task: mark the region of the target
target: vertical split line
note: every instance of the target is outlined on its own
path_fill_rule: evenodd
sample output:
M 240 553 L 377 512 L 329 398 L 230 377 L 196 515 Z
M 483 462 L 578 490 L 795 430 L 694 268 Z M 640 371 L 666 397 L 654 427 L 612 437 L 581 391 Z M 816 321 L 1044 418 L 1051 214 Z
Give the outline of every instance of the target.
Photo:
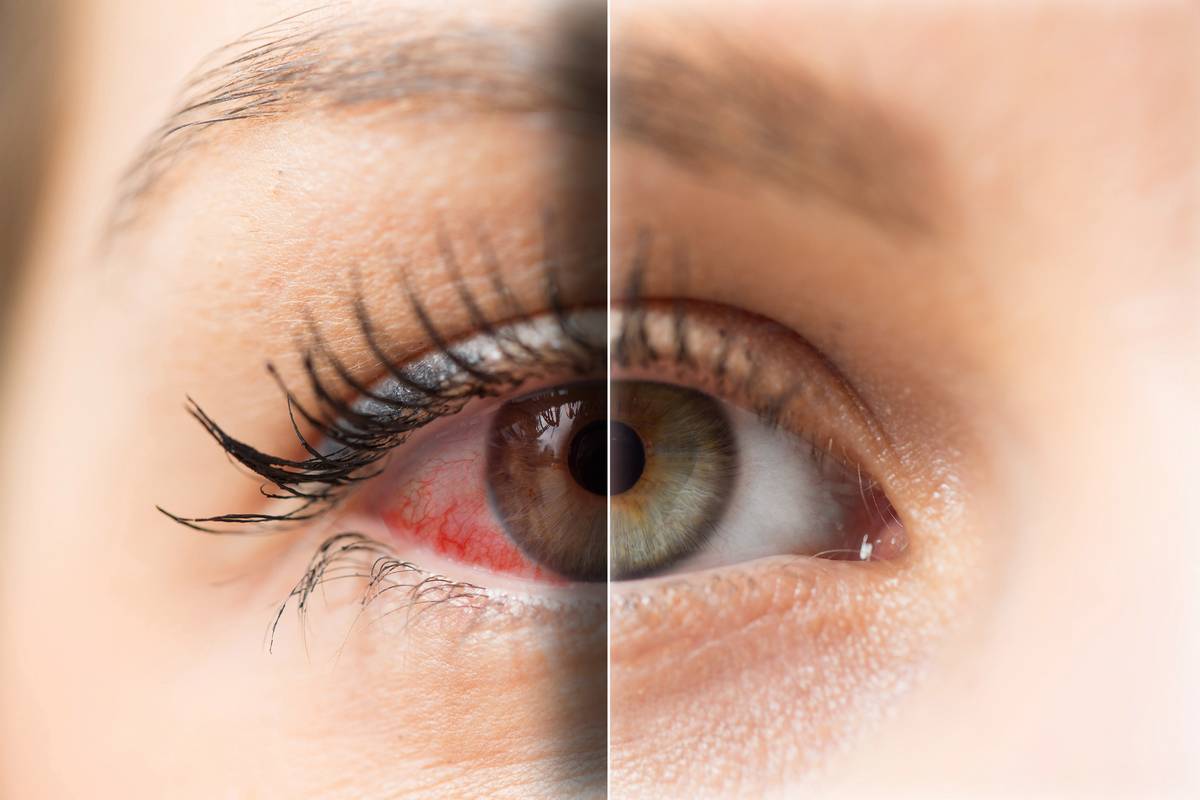
M 612 425 L 612 342 L 613 338 L 612 277 L 612 95 L 612 3 L 606 3 L 606 235 L 606 457 L 606 695 L 606 789 L 611 783 L 612 675 L 612 527 L 611 459 Z

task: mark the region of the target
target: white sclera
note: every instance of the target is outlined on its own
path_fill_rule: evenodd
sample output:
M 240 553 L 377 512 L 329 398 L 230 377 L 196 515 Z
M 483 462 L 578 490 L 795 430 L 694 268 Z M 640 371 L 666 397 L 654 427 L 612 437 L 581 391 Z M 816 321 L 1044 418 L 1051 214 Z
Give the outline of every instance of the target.
M 729 503 L 712 535 L 699 551 L 667 570 L 674 573 L 739 563 L 763 557 L 791 554 L 813 554 L 843 545 L 845 525 L 849 524 L 861 499 L 858 481 L 841 467 L 815 457 L 810 443 L 788 432 L 769 427 L 753 414 L 738 408 L 727 408 L 740 463 Z

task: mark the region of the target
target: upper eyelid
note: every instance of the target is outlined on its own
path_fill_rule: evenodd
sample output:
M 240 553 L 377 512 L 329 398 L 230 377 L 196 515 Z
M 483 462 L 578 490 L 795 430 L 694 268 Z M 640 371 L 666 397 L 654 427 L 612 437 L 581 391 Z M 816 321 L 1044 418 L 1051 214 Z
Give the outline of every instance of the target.
M 561 331 L 568 319 L 583 318 L 588 320 L 594 330 L 603 313 L 599 310 L 583 310 L 566 317 L 550 314 L 544 314 L 520 322 L 493 327 L 459 343 L 439 348 L 401 368 L 411 375 L 419 375 L 423 382 L 442 384 L 451 383 L 464 372 L 471 377 L 479 378 L 460 366 L 462 362 L 479 364 L 493 362 L 502 362 L 511 356 L 503 347 L 505 342 L 515 341 L 522 343 L 521 352 L 526 354 L 525 363 L 535 367 L 564 367 L 570 362 L 570 357 L 556 364 L 547 357 L 553 351 L 564 352 L 553 341 L 554 334 Z M 367 397 L 360 408 L 373 406 L 373 411 L 384 415 L 388 406 L 405 405 L 416 393 L 404 383 L 396 382 L 394 386 L 372 392 L 375 397 Z M 593 342 L 598 350 L 603 338 L 598 332 Z M 489 348 L 499 352 L 499 356 L 486 354 Z
M 770 427 L 780 426 L 788 418 L 793 431 L 811 442 L 815 458 L 832 456 L 861 471 L 867 463 L 893 462 L 899 453 L 889 430 L 838 366 L 794 330 L 771 319 L 758 316 L 750 329 L 710 322 L 698 327 L 709 340 L 719 330 L 720 348 L 698 345 L 690 321 L 680 319 L 678 305 L 682 299 L 639 298 L 622 302 L 611 313 L 615 317 L 612 368 L 628 375 L 645 369 L 647 363 L 660 364 L 665 359 L 694 370 L 697 361 L 707 362 L 714 387 L 752 403 L 742 405 Z M 811 409 L 805 416 L 853 419 L 853 426 L 864 435 L 850 444 L 821 426 L 816 429 L 796 425 L 793 412 L 797 408 Z M 798 340 L 791 352 L 797 359 L 787 369 L 764 372 L 759 347 L 780 334 Z M 729 307 L 703 301 L 682 301 L 716 315 L 729 314 Z M 868 469 L 864 474 L 877 484 L 877 477 Z
M 622 307 L 621 318 L 613 344 L 612 358 L 615 363 L 627 363 L 627 351 L 632 347 L 657 355 L 644 326 L 645 315 L 648 308 L 666 309 L 672 319 L 673 345 L 677 360 L 685 361 L 691 358 L 683 325 L 684 318 L 679 312 L 680 304 L 689 302 L 689 251 L 685 243 L 678 240 L 667 240 L 660 245 L 659 240 L 666 239 L 647 226 L 638 226 L 632 251 L 624 268 L 625 279 L 621 293 L 614 290 L 611 304 Z M 801 336 L 807 351 L 817 358 L 840 392 L 869 427 L 871 434 L 888 449 L 896 449 L 890 433 L 875 422 L 880 418 L 840 365 L 825 352 Z M 646 292 L 647 278 L 665 270 L 659 265 L 665 252 L 671 263 L 670 289 L 667 295 Z M 721 378 L 730 352 L 731 337 L 724 337 L 717 361 L 717 375 Z M 774 320 L 768 321 L 799 336 L 799 332 Z
M 286 400 L 294 434 L 309 458 L 302 460 L 267 454 L 229 435 L 192 400 L 189 411 L 236 461 L 284 494 L 264 493 L 268 498 L 296 500 L 301 505 L 282 513 L 235 513 L 204 517 L 183 517 L 160 507 L 160 511 L 175 521 L 206 532 L 228 533 L 227 525 L 308 520 L 340 502 L 352 486 L 376 475 L 372 467 L 416 430 L 435 420 L 458 412 L 473 398 L 485 396 L 500 385 L 514 390 L 531 377 L 552 369 L 579 371 L 582 363 L 578 356 L 578 342 L 562 334 L 570 317 L 564 313 L 544 315 L 495 329 L 506 330 L 524 325 L 527 332 L 540 327 L 540 341 L 517 333 L 505 334 L 528 344 L 525 375 L 511 374 L 490 382 L 482 371 L 465 371 L 461 366 L 465 359 L 477 359 L 477 364 L 512 358 L 498 343 L 505 337 L 481 333 L 463 342 L 449 343 L 405 365 L 389 365 L 388 373 L 409 376 L 405 384 L 394 380 L 388 397 L 375 384 L 370 394 L 348 408 L 338 401 L 322 403 L 322 407 L 341 415 L 327 421 L 300 401 L 272 368 Z M 318 401 L 335 396 L 326 389 L 313 364 L 306 358 L 307 375 Z M 425 402 L 419 389 L 410 388 L 430 380 L 441 386 L 433 402 Z M 297 412 L 321 438 L 313 442 L 301 429 L 296 418 Z M 593 355 L 599 360 L 603 353 L 602 334 L 597 333 Z M 603 311 L 589 312 L 594 322 L 603 320 Z M 357 424 L 345 417 L 347 409 L 359 417 Z M 555 342 L 553 332 L 558 331 L 562 339 Z
M 434 323 L 406 270 L 402 270 L 403 297 L 425 337 L 424 355 L 394 358 L 380 339 L 364 298 L 362 275 L 352 268 L 351 318 L 358 322 L 360 340 L 374 356 L 373 374 L 358 376 L 328 344 L 313 310 L 306 312 L 309 343 L 300 342 L 305 401 L 271 362 L 266 367 L 283 395 L 294 442 L 308 458 L 266 453 L 227 432 L 189 397 L 188 410 L 231 459 L 266 482 L 261 493 L 270 500 L 292 499 L 301 505 L 283 513 L 234 513 L 200 517 L 182 516 L 158 506 L 158 510 L 178 523 L 211 533 L 231 532 L 223 526 L 309 520 L 338 503 L 350 487 L 372 476 L 373 465 L 417 428 L 457 411 L 471 399 L 495 393 L 500 387 L 517 388 L 515 377 L 467 362 L 456 349 L 462 344 L 461 322 L 442 328 Z M 591 342 L 581 337 L 572 319 L 591 297 L 579 295 L 579 287 L 563 285 L 561 248 L 576 241 L 559 241 L 550 211 L 542 214 L 544 255 L 539 264 L 542 296 L 535 309 L 549 308 L 545 315 L 566 345 L 552 347 L 544 335 L 539 349 L 509 329 L 523 322 L 504 319 L 519 305 L 483 223 L 476 221 L 469 225 L 478 246 L 477 263 L 490 281 L 489 292 L 473 293 L 463 277 L 455 248 L 439 219 L 435 258 L 441 260 L 443 277 L 453 285 L 468 322 L 484 329 L 505 359 L 490 358 L 492 364 L 504 361 L 526 371 L 537 366 L 581 374 L 603 369 L 604 336 L 596 334 Z M 367 419 L 349 403 L 356 397 L 370 397 L 381 372 L 385 373 L 412 390 L 407 398 L 375 398 L 394 409 L 387 419 Z M 440 387 L 416 374 L 428 365 L 430 356 L 454 367 L 453 373 L 440 369 Z M 338 442 L 341 447 L 321 448 L 326 441 Z M 506 346 L 513 342 L 522 343 L 515 353 Z M 357 428 L 345 422 L 358 416 Z M 304 434 L 302 421 L 315 435 Z M 523 282 L 534 275 L 522 273 Z
M 336 504 L 351 486 L 373 476 L 372 466 L 417 429 L 436 419 L 458 412 L 471 398 L 485 396 L 502 387 L 516 389 L 521 382 L 486 365 L 552 366 L 565 372 L 599 371 L 605 351 L 604 336 L 595 331 L 590 342 L 577 323 L 579 312 L 568 311 L 560 278 L 560 261 L 549 252 L 542 263 L 544 302 L 551 312 L 545 317 L 564 344 L 552 347 L 553 358 L 544 359 L 550 337 L 543 335 L 540 344 L 513 332 L 514 325 L 493 323 L 465 282 L 452 244 L 439 225 L 438 243 L 445 270 L 472 324 L 482 329 L 473 346 L 453 343 L 435 325 L 412 286 L 405 279 L 405 295 L 433 349 L 423 357 L 397 365 L 374 336 L 375 327 L 361 295 L 355 294 L 352 304 L 363 337 L 378 361 L 377 369 L 391 376 L 396 385 L 380 395 L 376 381 L 355 377 L 323 339 L 319 324 L 309 315 L 311 343 L 302 360 L 313 406 L 301 400 L 273 367 L 268 366 L 284 396 L 293 434 L 308 458 L 298 459 L 265 453 L 230 435 L 193 403 L 190 412 L 235 460 L 278 490 L 264 493 L 269 499 L 290 498 L 301 505 L 284 513 L 221 514 L 214 517 L 184 517 L 159 509 L 178 522 L 205 530 L 215 525 L 305 520 Z M 500 314 L 514 307 L 514 300 L 491 253 L 486 236 L 478 228 L 481 252 L 492 279 L 489 307 L 500 306 Z M 640 331 L 639 343 L 649 344 L 642 322 L 642 300 L 636 296 L 624 299 L 636 312 L 623 315 L 614 355 L 620 360 L 632 327 Z M 352 404 L 323 377 L 317 361 L 322 360 L 359 401 Z M 546 245 L 554 240 L 552 218 L 547 213 L 542 223 Z M 640 291 L 640 270 L 635 270 L 631 291 Z M 306 436 L 299 422 L 304 421 L 317 436 Z M 680 337 L 678 351 L 686 356 L 685 337 Z M 487 355 L 478 343 L 482 342 L 493 351 Z M 671 317 L 679 324 L 678 312 Z

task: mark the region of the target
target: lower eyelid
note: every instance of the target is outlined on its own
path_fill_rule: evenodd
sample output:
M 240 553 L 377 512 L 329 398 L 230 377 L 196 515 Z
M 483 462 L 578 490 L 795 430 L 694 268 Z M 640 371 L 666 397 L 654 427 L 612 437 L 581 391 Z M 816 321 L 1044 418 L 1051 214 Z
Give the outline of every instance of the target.
M 610 623 L 613 739 L 648 746 L 643 731 L 671 726 L 688 745 L 716 752 L 743 753 L 748 735 L 766 751 L 785 758 L 799 771 L 820 770 L 846 741 L 857 737 L 915 681 L 933 647 L 938 628 L 925 622 L 936 617 L 937 595 L 927 599 L 924 581 L 907 566 L 886 562 L 859 564 L 781 557 L 628 585 L 614 584 Z M 650 748 L 644 770 L 669 769 L 673 754 Z M 697 696 L 712 713 L 696 713 Z M 795 751 L 799 731 L 804 748 Z M 686 691 L 673 688 L 685 680 Z
M 370 649 L 374 642 L 392 642 L 399 636 L 422 635 L 424 625 L 436 644 L 450 646 L 467 643 L 473 636 L 489 640 L 506 632 L 564 625 L 574 618 L 582 624 L 602 617 L 606 594 L 573 586 L 532 594 L 501 580 L 487 586 L 451 578 L 428 563 L 409 558 L 372 520 L 350 512 L 339 519 L 335 529 L 347 531 L 318 537 L 308 536 L 296 543 L 296 552 L 310 554 L 303 567 L 291 560 L 293 586 L 284 598 L 272 597 L 276 610 L 265 631 L 265 645 L 269 653 L 300 646 L 308 656 L 325 651 L 342 653 L 356 630 Z
M 415 564 L 402 560 L 387 543 L 360 532 L 345 531 L 321 536 L 306 536 L 296 543 L 296 551 L 310 554 L 290 591 L 278 605 L 267 632 L 268 652 L 291 645 L 297 632 L 307 649 L 321 639 L 326 627 L 343 638 L 366 610 L 383 615 L 418 603 L 465 610 L 484 610 L 489 597 L 477 587 L 438 578 Z

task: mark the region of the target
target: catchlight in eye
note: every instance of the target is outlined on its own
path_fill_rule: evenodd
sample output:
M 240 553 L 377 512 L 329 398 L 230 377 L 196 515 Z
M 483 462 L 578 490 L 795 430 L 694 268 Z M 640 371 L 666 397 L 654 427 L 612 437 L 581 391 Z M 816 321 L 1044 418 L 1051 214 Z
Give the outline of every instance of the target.
M 857 470 L 820 452 L 791 433 L 771 427 L 752 414 L 696 389 L 650 380 L 616 380 L 611 385 L 611 414 L 605 415 L 606 387 L 602 381 L 579 382 L 541 390 L 505 403 L 494 416 L 488 437 L 486 475 L 489 502 L 506 535 L 532 562 L 565 579 L 579 581 L 625 580 L 677 570 L 717 566 L 769 555 L 789 554 L 862 561 L 892 558 L 903 548 L 902 531 L 883 492 Z
M 607 577 L 607 554 L 605 472 L 606 387 L 603 381 L 587 381 L 541 390 L 505 403 L 495 414 L 488 438 L 486 470 L 489 500 L 510 539 L 532 560 L 563 577 L 579 581 L 604 581 Z
M 604 383 L 596 380 L 543 390 L 506 403 L 496 414 L 489 437 L 487 470 L 490 501 L 506 531 L 519 548 L 540 565 L 572 580 L 599 581 L 607 577 L 606 497 L 612 496 L 612 578 L 622 579 L 655 572 L 698 550 L 721 517 L 735 477 L 737 458 L 732 431 L 719 401 L 698 391 L 679 386 L 648 382 L 619 382 L 613 385 L 613 414 L 610 422 L 605 413 L 606 391 Z

